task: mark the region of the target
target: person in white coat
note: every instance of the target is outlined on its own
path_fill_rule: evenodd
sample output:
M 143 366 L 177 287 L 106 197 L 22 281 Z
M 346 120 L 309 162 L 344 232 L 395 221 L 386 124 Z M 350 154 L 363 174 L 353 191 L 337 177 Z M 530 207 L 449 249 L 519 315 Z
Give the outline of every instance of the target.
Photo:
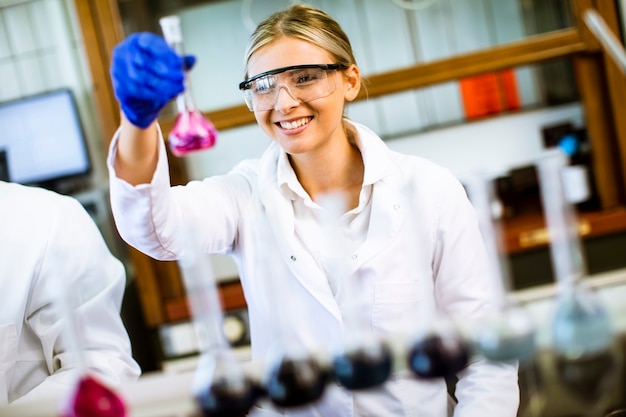
M 185 246 L 180 231 L 193 225 L 203 252 L 232 255 L 236 261 L 249 310 L 253 359 L 264 361 L 280 339 L 276 337 L 277 314 L 290 317 L 289 341 L 314 350 L 327 341 L 339 342 L 345 337 L 345 312 L 354 294 L 344 292 L 344 280 L 357 280 L 368 304 L 360 311 L 371 328 L 384 338 L 404 335 L 430 324 L 439 313 L 467 322 L 478 322 L 494 308 L 484 249 L 474 211 L 459 181 L 447 170 L 421 158 L 391 151 L 373 131 L 344 117 L 344 105 L 357 97 L 362 81 L 347 37 L 338 24 L 322 10 L 298 4 L 268 17 L 251 36 L 246 56 L 245 80 L 239 86 L 260 127 L 273 141 L 259 160 L 242 161 L 227 174 L 194 181 L 182 186 L 171 187 L 164 141 L 157 120 L 158 111 L 183 89 L 182 57 L 177 57 L 157 34 L 133 34 L 114 49 L 111 71 L 115 93 L 122 108 L 122 123 L 111 144 L 108 159 L 112 208 L 121 237 L 141 251 L 159 260 L 178 260 Z M 354 391 L 332 384 L 312 409 L 273 409 L 261 401 L 251 416 L 287 415 L 385 417 L 398 416 L 515 417 L 519 402 L 517 364 L 489 362 L 477 356 L 459 373 L 454 394 L 458 402 L 452 411 L 444 379 L 421 379 L 399 368 L 384 385 L 372 390 Z M 337 190 L 347 196 L 348 207 L 342 217 L 346 225 L 342 232 L 347 241 L 344 276 L 334 277 L 328 272 L 329 259 L 321 233 L 325 209 L 318 199 Z
M 45 189 L 0 181 L 0 292 L 3 296 L 0 306 L 0 406 L 20 404 L 66 394 L 73 388 L 79 373 L 81 360 L 89 371 L 106 383 L 113 385 L 138 379 L 141 370 L 132 356 L 130 340 L 119 314 L 126 281 L 125 271 L 122 263 L 111 254 L 93 220 L 77 200 Z M 82 352 L 75 351 L 62 314 L 63 308 L 57 304 L 61 291 L 71 291 L 70 297 L 77 296 L 73 312 L 79 327 Z

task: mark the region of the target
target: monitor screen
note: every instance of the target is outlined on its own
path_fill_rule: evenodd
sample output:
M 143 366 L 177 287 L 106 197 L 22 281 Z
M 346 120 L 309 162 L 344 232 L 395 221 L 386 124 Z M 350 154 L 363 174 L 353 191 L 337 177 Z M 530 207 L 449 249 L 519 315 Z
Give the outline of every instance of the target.
M 3 162 L 6 179 L 21 184 L 46 186 L 60 180 L 88 174 L 92 168 L 83 129 L 72 92 L 68 89 L 61 89 L 8 102 L 0 103 L 0 151 L 3 155 Z

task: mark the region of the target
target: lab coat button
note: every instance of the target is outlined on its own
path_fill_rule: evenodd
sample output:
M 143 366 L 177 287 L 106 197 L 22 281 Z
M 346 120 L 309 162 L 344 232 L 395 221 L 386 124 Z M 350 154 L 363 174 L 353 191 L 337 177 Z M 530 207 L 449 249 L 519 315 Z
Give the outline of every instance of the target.
M 400 207 L 400 205 L 398 204 L 394 204 L 393 206 L 394 210 L 398 210 Z
M 358 257 L 358 255 L 356 254 L 354 254 L 351 256 L 352 260 L 356 260 Z
M 290 259 L 295 262 L 296 260 L 296 258 L 293 254 L 292 256 L 291 254 Z

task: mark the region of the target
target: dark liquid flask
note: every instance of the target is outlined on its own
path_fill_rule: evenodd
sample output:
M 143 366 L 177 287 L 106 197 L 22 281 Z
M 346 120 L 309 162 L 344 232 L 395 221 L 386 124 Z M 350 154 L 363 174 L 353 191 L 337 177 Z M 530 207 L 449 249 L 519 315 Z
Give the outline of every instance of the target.
M 184 247 L 178 262 L 193 317 L 193 322 L 200 352 L 200 359 L 194 375 L 193 390 L 197 403 L 204 417 L 234 416 L 246 416 L 258 398 L 258 389 L 250 375 L 235 356 L 230 347 L 223 332 L 223 314 L 217 286 L 208 255 L 199 250 L 201 245 L 198 231 L 185 223 L 180 228 L 180 239 Z
M 64 409 L 61 413 L 61 417 L 126 417 L 126 412 L 125 405 L 119 396 L 113 391 L 101 383 L 96 379 L 88 375 L 84 375 L 79 381 L 69 401 Z
M 455 334 L 447 334 L 439 332 L 434 332 L 426 335 L 422 338 L 417 339 L 410 347 L 408 353 L 408 360 L 409 368 L 418 376 L 426 379 L 431 378 L 452 377 L 462 370 L 467 367 L 469 360 L 469 351 L 467 346 L 461 338 Z
M 172 153 L 176 156 L 183 156 L 191 152 L 208 149 L 215 145 L 217 137 L 217 131 L 213 123 L 209 120 L 196 108 L 194 99 L 191 90 L 191 82 L 185 69 L 185 90 L 176 99 L 177 110 L 178 114 L 175 120 L 174 125 L 168 137 L 169 146 Z M 168 16 L 160 19 L 161 27 L 165 38 L 169 45 L 182 57 L 184 53 L 182 33 L 180 25 L 180 19 L 176 16 Z
M 393 357 L 392 352 L 388 345 L 374 338 L 370 343 L 364 341 L 351 347 L 347 347 L 342 353 L 335 356 L 333 360 L 334 378 L 341 384 L 349 390 L 359 390 L 372 388 L 381 385 L 386 382 L 391 373 L 393 364 Z
M 266 387 L 267 395 L 274 404 L 280 407 L 298 407 L 313 403 L 321 398 L 324 392 L 328 379 L 328 377 L 325 371 L 318 361 L 311 356 L 295 357 L 284 356 L 281 361 L 277 361 L 271 369 L 267 378 Z
M 344 214 L 348 211 L 347 196 L 340 192 L 329 192 L 323 195 L 318 196 L 317 201 L 323 209 L 321 217 L 321 225 L 326 240 L 324 245 L 327 251 L 324 256 L 326 260 L 326 270 L 331 280 L 340 283 L 335 291 L 338 298 L 343 296 L 339 294 L 348 294 L 350 298 L 342 299 L 343 313 L 344 341 L 342 348 L 332 357 L 333 378 L 346 388 L 352 390 L 361 390 L 373 388 L 384 384 L 391 373 L 393 362 L 392 351 L 385 342 L 371 331 L 368 321 L 367 306 L 358 274 L 351 271 L 349 266 L 350 252 L 349 254 L 350 242 L 345 232 L 348 227 Z
M 210 375 L 207 382 L 203 384 L 204 388 L 196 390 L 196 399 L 203 416 L 208 417 L 245 417 L 262 394 L 257 383 L 245 373 L 239 371 L 231 372 L 233 369 L 237 370 L 236 364 L 231 363 L 235 360 L 230 352 L 223 351 L 215 354 L 206 359 L 213 362 L 212 366 L 205 368 L 213 368 L 206 370 Z M 203 367 L 199 366 L 197 372 L 203 372 Z

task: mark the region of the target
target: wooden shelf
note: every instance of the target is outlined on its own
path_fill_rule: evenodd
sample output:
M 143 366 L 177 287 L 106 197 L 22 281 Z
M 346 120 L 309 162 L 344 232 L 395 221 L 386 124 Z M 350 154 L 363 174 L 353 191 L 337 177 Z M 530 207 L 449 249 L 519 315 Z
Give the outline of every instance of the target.
M 548 246 L 549 238 L 543 214 L 537 213 L 535 214 L 529 214 L 510 219 L 503 222 L 504 244 L 508 254 L 513 254 L 529 250 Z M 590 212 L 581 212 L 577 214 L 579 234 L 583 239 L 604 235 L 626 231 L 626 207 L 617 207 L 619 208 Z
M 247 306 L 239 280 L 224 283 L 220 283 L 218 286 L 223 311 L 237 310 L 248 307 Z M 189 305 L 187 301 L 187 297 L 185 295 L 165 301 L 165 310 L 166 322 L 175 322 L 189 320 L 191 317 Z

